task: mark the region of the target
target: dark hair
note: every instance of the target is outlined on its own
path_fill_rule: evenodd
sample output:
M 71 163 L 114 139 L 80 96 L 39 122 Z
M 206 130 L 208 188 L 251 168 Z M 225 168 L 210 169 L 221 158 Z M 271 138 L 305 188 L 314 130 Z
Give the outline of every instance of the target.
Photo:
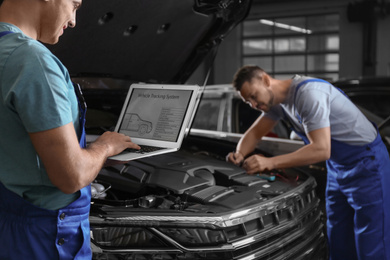
M 238 91 L 240 91 L 242 86 L 245 82 L 250 82 L 253 78 L 257 78 L 262 81 L 262 77 L 265 73 L 265 71 L 259 67 L 254 65 L 246 65 L 248 66 L 244 66 L 238 70 L 234 76 L 233 81 L 233 87 Z

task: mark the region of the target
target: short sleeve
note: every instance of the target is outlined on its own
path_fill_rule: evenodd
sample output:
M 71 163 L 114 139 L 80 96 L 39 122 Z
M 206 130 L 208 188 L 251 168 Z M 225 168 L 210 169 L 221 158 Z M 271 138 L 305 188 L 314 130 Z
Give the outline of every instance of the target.
M 295 101 L 296 112 L 296 116 L 300 119 L 306 133 L 322 128 L 330 126 L 330 95 L 323 87 L 322 89 L 315 86 L 310 86 L 306 85 L 301 87 L 297 93 Z
M 24 126 L 28 132 L 37 132 L 55 128 L 64 125 L 73 121 L 72 112 L 72 99 L 74 96 L 74 91 L 71 85 L 68 74 L 65 68 L 54 55 L 43 46 L 38 43 L 28 43 L 17 48 L 9 59 L 8 69 L 8 78 L 13 80 L 6 100 L 9 106 L 11 106 L 19 116 Z

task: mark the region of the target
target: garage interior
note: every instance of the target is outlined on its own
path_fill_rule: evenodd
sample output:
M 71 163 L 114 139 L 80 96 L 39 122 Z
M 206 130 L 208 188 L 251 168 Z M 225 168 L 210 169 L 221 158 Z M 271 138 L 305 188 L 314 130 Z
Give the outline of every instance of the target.
M 332 77 L 322 77 L 332 81 L 344 79 L 379 76 L 389 76 L 390 72 L 390 35 L 389 31 L 390 25 L 390 20 L 388 16 L 390 5 L 389 1 L 363 0 L 359 1 L 341 0 L 318 1 L 302 0 L 289 1 L 283 0 L 255 0 L 245 21 L 235 28 L 222 42 L 219 49 L 207 85 L 231 83 L 233 73 L 246 62 L 243 44 L 252 37 L 245 36 L 245 27 L 249 22 L 272 21 L 287 21 L 281 25 L 294 26 L 294 24 L 288 24 L 288 21 L 298 21 L 305 18 L 311 22 L 307 26 L 326 23 L 320 16 L 331 16 L 336 17 L 337 24 L 332 27 L 328 23 L 332 36 L 337 35 L 338 41 L 337 46 L 329 47 L 332 51 L 330 70 L 332 71 Z M 311 50 L 308 42 L 302 49 L 296 50 L 290 49 L 288 55 L 314 55 L 327 50 L 327 46 L 320 50 Z M 207 73 L 205 67 L 200 67 L 189 82 L 196 82 L 197 76 Z M 275 35 L 274 39 L 283 38 L 291 34 L 287 28 L 279 34 Z M 285 72 L 285 76 L 297 74 L 302 74 L 306 71 L 296 70 Z M 260 56 L 258 65 L 267 71 L 267 65 L 262 65 Z M 324 33 L 313 30 L 310 35 L 320 35 Z M 309 35 L 308 33 L 300 32 L 293 35 Z M 274 77 L 279 75 L 278 67 L 275 71 Z M 322 76 L 315 73 L 310 73 L 314 76 Z M 326 44 L 324 36 L 322 44 Z M 322 66 L 318 64 L 314 66 Z
M 163 23 L 155 34 L 155 28 L 140 10 L 131 18 L 140 21 L 122 31 L 123 14 L 127 14 L 121 7 L 139 6 L 142 11 L 153 13 L 155 20 L 175 17 L 161 8 L 165 3 L 154 0 L 153 8 L 143 8 L 146 2 L 124 0 L 114 3 L 85 1 L 82 11 L 90 4 L 100 8 L 85 12 L 95 18 L 92 23 L 82 23 L 62 37 L 61 42 L 50 48 L 68 68 L 73 82 L 80 84 L 88 104 L 87 141 L 92 142 L 105 131 L 113 130 L 131 82 L 171 84 L 206 85 L 196 114 L 179 152 L 129 162 L 125 164 L 104 167 L 93 183 L 92 208 L 90 215 L 93 259 L 206 259 L 223 260 L 327 259 L 325 193 L 327 174 L 324 162 L 299 168 L 281 169 L 250 176 L 241 167 L 226 163 L 226 154 L 236 150 L 236 145 L 242 135 L 259 115 L 260 111 L 253 112 L 231 86 L 232 79 L 238 68 L 251 64 L 259 65 L 274 78 L 289 79 L 298 74 L 324 79 L 345 90 L 354 103 L 368 103 L 366 110 L 375 117 L 369 119 L 381 127 L 388 124 L 380 133 L 390 149 L 390 109 L 388 103 L 390 80 L 390 0 L 254 0 L 246 18 L 230 31 L 216 39 L 212 38 L 213 45 L 210 52 L 194 73 L 187 67 L 168 59 L 166 49 L 173 46 L 148 39 L 148 44 L 143 37 L 152 30 L 143 30 L 141 20 L 153 28 L 153 36 L 170 39 L 172 34 L 188 49 L 197 43 L 185 37 L 203 25 L 183 10 L 202 18 L 209 16 L 192 8 L 194 3 L 211 3 L 225 10 L 211 14 L 209 19 L 235 13 L 228 6 L 235 2 L 246 3 L 251 0 L 190 0 L 184 3 L 180 16 L 179 23 Z M 302 140 L 292 139 L 286 125 L 282 125 L 285 135 L 278 133 L 264 137 L 254 151 L 269 156 L 284 154 L 303 147 Z M 361 81 L 362 90 L 349 86 L 349 80 L 383 78 L 387 85 L 372 86 Z M 92 33 L 81 42 L 81 29 L 91 29 Z M 106 46 L 98 38 L 110 33 L 119 38 L 107 38 Z M 66 54 L 75 39 L 78 44 L 71 56 Z M 180 10 L 178 2 L 170 1 L 169 7 Z M 185 58 L 185 54 L 181 53 L 173 48 L 177 59 Z M 139 53 L 145 54 L 149 59 L 138 58 Z M 160 62 L 170 66 L 152 67 Z M 138 49 L 131 45 L 131 40 L 137 43 Z M 115 21 L 113 14 L 122 18 Z M 125 67 L 120 61 L 129 62 Z M 165 71 L 172 68 L 171 75 Z M 145 116 L 152 114 L 145 110 Z M 150 122 L 143 116 L 143 122 Z

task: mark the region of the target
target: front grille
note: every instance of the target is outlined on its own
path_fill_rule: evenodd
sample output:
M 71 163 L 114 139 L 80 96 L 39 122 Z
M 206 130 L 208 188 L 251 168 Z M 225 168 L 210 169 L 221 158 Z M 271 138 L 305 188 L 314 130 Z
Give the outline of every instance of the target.
M 222 259 L 251 260 L 256 259 L 260 260 L 291 259 L 327 259 L 326 241 L 323 230 L 322 213 L 319 207 L 319 200 L 314 192 L 315 182 L 312 178 L 304 184 L 287 193 L 261 203 L 253 208 L 244 209 L 243 212 L 234 212 L 227 215 L 211 217 L 191 216 L 183 216 L 179 214 L 175 216 L 149 216 L 121 214 L 116 211 L 117 217 L 109 217 L 104 220 L 95 221 L 91 218 L 92 241 L 99 250 L 94 250 L 94 259 L 205 259 L 212 260 Z M 138 227 L 144 233 L 153 234 L 153 245 L 133 247 L 128 245 L 123 247 L 113 245 L 107 246 L 97 240 L 93 231 L 103 227 L 110 229 L 122 229 L 129 226 Z M 121 242 L 127 239 L 121 236 Z

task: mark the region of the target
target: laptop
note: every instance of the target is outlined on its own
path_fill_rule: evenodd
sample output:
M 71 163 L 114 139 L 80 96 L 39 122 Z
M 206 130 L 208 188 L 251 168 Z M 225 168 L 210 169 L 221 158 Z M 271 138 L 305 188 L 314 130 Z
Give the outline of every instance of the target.
M 120 161 L 128 161 L 175 151 L 179 150 L 186 132 L 187 128 L 192 120 L 200 100 L 201 92 L 201 88 L 197 85 L 174 85 L 152 84 L 132 84 L 129 89 L 125 102 L 116 126 L 115 131 L 131 137 L 132 142 L 137 144 L 142 147 L 141 151 L 128 149 L 117 155 L 108 158 Z

